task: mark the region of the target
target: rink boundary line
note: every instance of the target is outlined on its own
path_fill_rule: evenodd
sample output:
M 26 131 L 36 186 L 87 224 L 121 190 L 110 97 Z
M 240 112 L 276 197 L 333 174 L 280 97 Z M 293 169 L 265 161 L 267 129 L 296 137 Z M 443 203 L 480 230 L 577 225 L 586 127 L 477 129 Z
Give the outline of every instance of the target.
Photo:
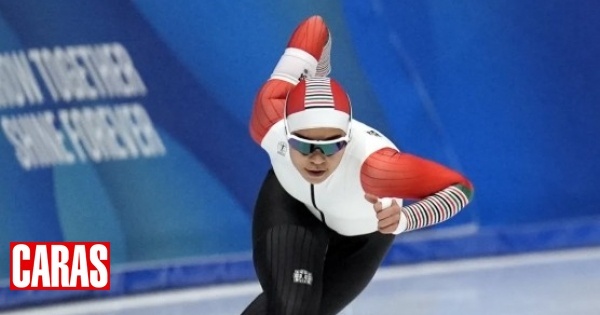
M 374 277 L 374 281 L 381 281 L 391 279 L 405 278 L 443 274 L 458 273 L 470 271 L 475 271 L 535 265 L 542 265 L 574 261 L 596 260 L 600 259 L 600 248 L 581 248 L 572 250 L 559 250 L 533 253 L 513 254 L 502 256 L 479 257 L 449 261 L 427 262 L 413 265 L 395 266 L 390 266 L 379 270 Z
M 256 282 L 250 283 L 224 285 L 150 293 L 137 296 L 128 296 L 96 300 L 72 302 L 42 307 L 34 307 L 0 313 L 6 315 L 78 315 L 96 312 L 104 313 L 120 311 L 142 307 L 163 306 L 174 304 L 191 303 L 198 301 L 249 295 L 249 301 L 260 292 L 260 285 Z M 432 262 L 412 265 L 382 267 L 377 273 L 372 281 L 382 281 L 396 279 L 484 270 L 515 267 L 540 264 L 548 264 L 573 261 L 580 261 L 600 259 L 600 248 L 588 249 L 581 249 L 523 254 L 517 255 L 488 257 L 449 261 Z

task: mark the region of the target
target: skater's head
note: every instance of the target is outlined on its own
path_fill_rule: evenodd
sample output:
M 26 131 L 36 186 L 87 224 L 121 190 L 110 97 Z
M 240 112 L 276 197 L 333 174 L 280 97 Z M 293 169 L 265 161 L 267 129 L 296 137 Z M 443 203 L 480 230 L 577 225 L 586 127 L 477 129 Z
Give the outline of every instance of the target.
M 288 134 L 293 134 L 300 130 L 320 128 L 334 128 L 339 129 L 348 135 L 351 123 L 351 103 L 349 98 L 343 87 L 336 80 L 326 77 L 301 80 L 289 93 L 286 100 L 285 111 L 285 121 Z
M 285 113 L 285 123 L 288 142 L 291 148 L 290 155 L 292 161 L 304 179 L 311 183 L 316 184 L 324 181 L 338 166 L 342 158 L 345 149 L 350 139 L 352 118 L 350 98 L 338 82 L 330 78 L 304 79 L 289 92 L 286 102 Z

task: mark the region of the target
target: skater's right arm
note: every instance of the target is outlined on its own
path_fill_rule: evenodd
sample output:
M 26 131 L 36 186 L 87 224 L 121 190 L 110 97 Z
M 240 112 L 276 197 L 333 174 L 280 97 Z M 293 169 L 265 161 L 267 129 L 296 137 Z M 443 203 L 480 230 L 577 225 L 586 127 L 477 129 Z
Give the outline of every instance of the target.
M 288 93 L 303 77 L 316 77 L 328 75 L 330 70 L 329 56 L 330 48 L 330 37 L 328 28 L 320 16 L 313 16 L 303 21 L 297 28 L 292 35 L 285 51 L 280 59 L 268 81 L 263 84 L 255 99 L 250 124 L 250 134 L 254 141 L 260 145 L 265 135 L 273 125 L 283 118 L 285 102 Z

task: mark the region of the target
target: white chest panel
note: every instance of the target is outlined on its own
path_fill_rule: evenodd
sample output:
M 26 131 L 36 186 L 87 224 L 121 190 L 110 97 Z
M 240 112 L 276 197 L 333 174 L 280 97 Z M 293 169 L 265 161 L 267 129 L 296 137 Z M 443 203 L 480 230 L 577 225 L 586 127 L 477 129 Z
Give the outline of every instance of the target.
M 352 138 L 345 151 L 339 166 L 324 182 L 313 186 L 303 178 L 291 162 L 283 121 L 279 122 L 272 127 L 260 144 L 269 155 L 273 169 L 280 183 L 289 194 L 306 205 L 309 211 L 330 228 L 343 235 L 357 235 L 370 233 L 377 230 L 377 221 L 373 207 L 364 197 L 365 193 L 360 183 L 360 171 L 362 165 L 369 155 L 378 150 L 385 147 L 396 148 L 392 142 L 377 131 L 364 124 L 354 120 L 352 124 Z M 399 205 L 403 205 L 401 199 L 396 199 Z

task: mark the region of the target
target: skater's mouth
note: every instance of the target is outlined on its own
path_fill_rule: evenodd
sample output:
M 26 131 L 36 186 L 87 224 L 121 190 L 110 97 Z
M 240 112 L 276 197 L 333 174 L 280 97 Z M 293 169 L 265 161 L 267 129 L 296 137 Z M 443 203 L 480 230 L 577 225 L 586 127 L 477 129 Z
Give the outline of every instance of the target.
M 325 174 L 326 171 L 324 170 L 310 170 L 306 169 L 306 173 L 307 172 L 309 176 L 314 177 L 320 177 Z

